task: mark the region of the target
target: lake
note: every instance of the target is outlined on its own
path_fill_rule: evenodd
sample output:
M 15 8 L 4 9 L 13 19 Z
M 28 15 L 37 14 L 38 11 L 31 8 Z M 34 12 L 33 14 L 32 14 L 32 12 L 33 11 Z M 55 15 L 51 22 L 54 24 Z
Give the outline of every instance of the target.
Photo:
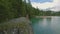
M 51 18 L 33 18 L 31 19 L 32 23 L 32 27 L 33 27 L 34 34 L 60 34 L 60 17 L 56 16 L 52 16 Z

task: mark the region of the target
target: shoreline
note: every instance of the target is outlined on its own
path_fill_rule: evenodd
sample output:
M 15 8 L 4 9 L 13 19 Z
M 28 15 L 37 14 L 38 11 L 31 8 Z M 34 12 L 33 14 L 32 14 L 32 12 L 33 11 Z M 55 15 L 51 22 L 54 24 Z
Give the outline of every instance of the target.
M 0 30 L 2 29 L 3 32 L 5 33 L 7 33 L 7 34 L 15 32 L 14 33 L 17 33 L 19 31 L 20 33 L 24 33 L 24 34 L 33 34 L 33 27 L 32 27 L 32 24 L 31 21 L 29 19 L 26 19 L 26 17 L 20 17 L 20 18 L 13 19 L 5 23 L 0 24 L 1 27 L 0 28 L 2 28 Z M 8 29 L 5 31 L 5 28 Z M 3 31 L 3 27 L 5 27 Z M 10 32 L 10 31 L 13 31 L 13 32 Z M 20 29 L 22 30 L 20 31 Z M 16 30 L 15 30 L 16 27 Z M 7 26 L 9 26 L 7 27 Z M 9 33 L 8 32 L 9 31 Z M 6 25 L 6 26 L 5 25 Z M 2 26 L 3 26 L 3 27 Z M 5 31 L 5 32 L 4 31 Z M 22 31 L 22 32 L 21 32 Z

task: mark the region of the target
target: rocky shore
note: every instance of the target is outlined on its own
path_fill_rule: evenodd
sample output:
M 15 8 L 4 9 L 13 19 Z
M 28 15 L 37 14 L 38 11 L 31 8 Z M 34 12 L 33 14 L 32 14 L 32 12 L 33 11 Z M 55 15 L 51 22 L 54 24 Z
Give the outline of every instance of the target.
M 28 18 L 27 20 L 25 17 L 21 17 L 19 18 L 13 19 L 9 21 L 6 23 L 0 24 L 0 34 L 33 34 L 33 31 L 31 23 Z

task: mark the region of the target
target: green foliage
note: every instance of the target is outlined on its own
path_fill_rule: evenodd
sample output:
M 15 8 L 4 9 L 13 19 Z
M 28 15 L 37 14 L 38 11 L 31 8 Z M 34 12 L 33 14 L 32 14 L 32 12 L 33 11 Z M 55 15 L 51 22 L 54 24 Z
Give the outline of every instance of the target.
M 23 5 L 23 4 L 22 0 L 0 0 L 0 22 L 2 22 L 6 20 L 8 20 L 14 18 L 20 17 L 21 14 L 22 16 L 23 7 L 22 9 Z M 25 12 L 25 9 L 24 10 Z
M 37 9 L 32 7 L 31 3 L 30 3 L 30 0 L 28 0 L 29 2 L 27 3 L 26 4 L 26 0 L 22 1 L 23 0 L 0 0 L 0 22 L 6 21 L 11 19 L 21 17 L 25 17 L 28 13 L 29 17 L 38 16 L 58 16 L 56 15 L 60 16 L 60 12 L 54 12 L 49 10 L 47 11 L 39 10 L 37 7 Z

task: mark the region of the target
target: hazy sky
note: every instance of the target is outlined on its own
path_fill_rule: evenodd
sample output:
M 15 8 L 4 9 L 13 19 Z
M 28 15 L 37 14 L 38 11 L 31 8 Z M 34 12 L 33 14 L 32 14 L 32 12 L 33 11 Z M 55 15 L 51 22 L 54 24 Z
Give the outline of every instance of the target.
M 60 0 L 31 0 L 31 3 L 34 8 L 38 8 L 37 7 L 40 9 L 45 9 L 49 8 L 51 10 L 55 11 L 59 11 L 60 9 Z

